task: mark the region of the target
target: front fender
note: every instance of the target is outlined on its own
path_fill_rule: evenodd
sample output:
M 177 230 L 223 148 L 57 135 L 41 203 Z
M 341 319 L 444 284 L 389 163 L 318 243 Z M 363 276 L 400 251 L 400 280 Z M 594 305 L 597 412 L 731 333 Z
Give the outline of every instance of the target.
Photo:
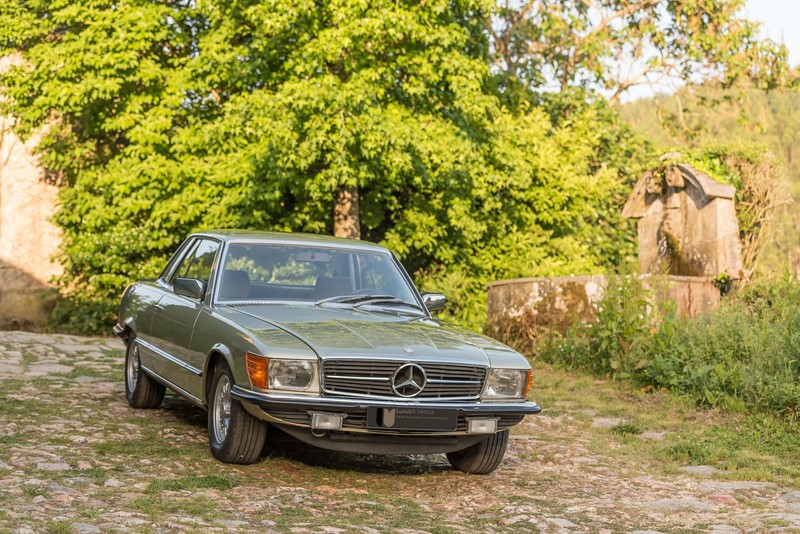
M 233 356 L 229 347 L 222 343 L 216 343 L 211 347 L 206 356 L 202 372 L 202 391 L 206 392 L 206 396 L 202 400 L 205 406 L 207 403 L 207 395 L 213 379 L 213 367 L 217 361 L 221 360 L 225 362 L 231 370 L 235 369 L 233 361 Z

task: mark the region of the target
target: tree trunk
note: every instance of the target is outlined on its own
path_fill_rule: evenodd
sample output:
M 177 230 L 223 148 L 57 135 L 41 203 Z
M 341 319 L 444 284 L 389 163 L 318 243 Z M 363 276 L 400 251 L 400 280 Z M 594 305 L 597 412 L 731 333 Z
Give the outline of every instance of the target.
M 334 194 L 334 236 L 339 237 L 356 239 L 360 239 L 359 197 L 359 192 L 357 186 L 339 186 Z

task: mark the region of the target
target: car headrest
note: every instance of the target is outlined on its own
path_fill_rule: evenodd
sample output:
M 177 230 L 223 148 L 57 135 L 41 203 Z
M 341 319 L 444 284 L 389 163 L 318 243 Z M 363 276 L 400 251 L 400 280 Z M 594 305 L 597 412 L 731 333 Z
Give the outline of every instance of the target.
M 246 271 L 240 270 L 225 270 L 223 272 L 220 289 L 220 299 L 244 299 L 249 296 L 250 288 L 250 281 L 249 276 Z

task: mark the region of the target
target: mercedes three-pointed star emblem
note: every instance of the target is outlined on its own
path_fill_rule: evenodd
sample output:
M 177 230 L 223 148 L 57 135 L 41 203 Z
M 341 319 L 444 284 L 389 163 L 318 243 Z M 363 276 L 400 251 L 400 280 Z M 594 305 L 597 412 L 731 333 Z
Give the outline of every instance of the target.
M 395 372 L 392 378 L 391 383 L 392 390 L 399 396 L 408 398 L 413 397 L 422 392 L 427 382 L 427 377 L 423 368 L 417 364 L 411 363 L 407 363 L 398 368 Z

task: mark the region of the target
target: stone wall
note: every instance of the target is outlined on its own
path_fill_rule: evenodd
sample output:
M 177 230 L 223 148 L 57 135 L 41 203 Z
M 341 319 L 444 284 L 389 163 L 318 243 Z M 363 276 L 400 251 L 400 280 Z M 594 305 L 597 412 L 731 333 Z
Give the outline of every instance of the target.
M 529 278 L 499 281 L 489 284 L 487 330 L 490 335 L 506 342 L 511 342 L 519 350 L 531 352 L 542 338 L 555 333 L 564 333 L 570 326 L 579 321 L 586 323 L 597 320 L 597 306 L 603 296 L 607 283 L 605 276 L 575 276 L 555 278 Z M 643 286 L 651 291 L 658 301 L 674 303 L 678 314 L 696 316 L 717 307 L 720 302 L 720 292 L 711 279 L 701 277 L 640 275 Z
M 55 210 L 59 188 L 45 181 L 43 171 L 32 151 L 39 139 L 33 138 L 24 143 L 11 131 L 12 119 L 0 116 L 0 329 L 34 328 L 47 322 L 52 304 L 44 295 L 52 277 L 61 272 L 61 267 L 50 259 L 57 251 L 61 238 L 59 230 L 50 220 Z M 3 59 L 8 64 L 7 58 L 0 59 L 0 73 L 4 70 Z

